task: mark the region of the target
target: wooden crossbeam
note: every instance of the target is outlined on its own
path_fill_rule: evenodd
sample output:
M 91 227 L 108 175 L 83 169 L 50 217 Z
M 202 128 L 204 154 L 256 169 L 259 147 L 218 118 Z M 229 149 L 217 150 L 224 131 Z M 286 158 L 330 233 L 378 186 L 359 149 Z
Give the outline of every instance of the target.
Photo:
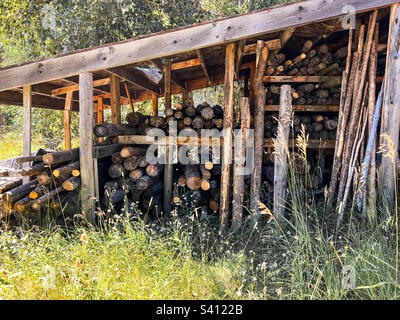
M 318 105 L 294 105 L 292 109 L 293 111 L 300 112 L 339 112 L 339 106 Z M 265 107 L 265 111 L 270 112 L 275 112 L 279 111 L 279 105 L 268 105 Z
M 52 95 L 60 95 L 65 94 L 69 92 L 79 91 L 79 84 L 74 85 L 56 89 L 52 90 Z M 93 87 L 97 87 L 107 85 L 111 84 L 110 83 L 110 78 L 103 78 L 105 79 L 101 79 L 93 81 Z
M 118 136 L 111 141 L 116 144 L 129 145 L 149 145 L 157 143 L 161 144 L 165 144 L 183 146 L 200 146 L 221 147 L 223 143 L 222 138 L 207 138 L 185 137 L 172 137 L 168 136 L 164 138 L 160 139 L 155 137 L 151 137 L 139 135 L 130 135 L 126 136 Z M 314 149 L 335 149 L 335 140 L 317 140 L 307 140 L 307 148 Z M 275 145 L 273 139 L 264 139 L 264 148 L 271 148 Z M 289 147 L 296 147 L 296 139 L 289 139 Z
M 133 71 L 127 69 L 123 67 L 120 67 L 116 68 L 108 69 L 107 71 L 112 74 L 120 78 L 121 79 L 126 81 L 145 90 L 147 90 L 151 92 L 156 94 L 160 94 L 160 88 L 156 86 L 145 78 L 145 77 Z

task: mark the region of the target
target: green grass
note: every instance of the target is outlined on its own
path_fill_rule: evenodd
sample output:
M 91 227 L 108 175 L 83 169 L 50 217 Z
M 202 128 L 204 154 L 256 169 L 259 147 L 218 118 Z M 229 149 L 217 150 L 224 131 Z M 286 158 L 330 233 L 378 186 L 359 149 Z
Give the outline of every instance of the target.
M 218 215 L 211 215 L 208 221 L 198 222 L 196 208 L 184 203 L 170 220 L 142 222 L 143 215 L 133 209 L 131 217 L 114 211 L 107 212 L 107 221 L 96 228 L 79 225 L 55 225 L 50 212 L 44 213 L 36 227 L 25 223 L 12 231 L 0 231 L 0 299 L 279 299 L 311 299 L 332 300 L 399 299 L 398 223 L 396 209 L 376 208 L 377 216 L 373 223 L 364 223 L 350 207 L 346 210 L 342 224 L 338 228 L 336 212 L 328 212 L 323 195 L 318 197 L 310 195 L 310 177 L 306 176 L 302 179 L 292 173 L 293 169 L 290 163 L 288 185 L 289 197 L 286 210 L 290 218 L 279 226 L 267 208 L 262 212 L 261 219 L 255 226 L 247 221 L 235 232 L 218 229 Z M 354 269 L 355 286 L 348 290 L 343 287 L 343 271 L 349 267 Z M 302 155 L 307 156 L 305 147 Z
M 21 156 L 23 151 L 23 140 L 22 134 L 15 132 L 9 132 L 4 134 L 0 134 L 0 161 L 5 160 L 16 157 Z M 31 148 L 33 152 L 41 148 L 46 150 L 50 148 L 45 142 L 43 138 L 38 136 L 32 138 L 32 144 Z M 75 148 L 79 146 L 79 140 L 77 137 L 73 137 L 72 143 L 72 147 Z M 64 142 L 59 146 L 62 150 L 64 147 Z
M 22 155 L 23 146 L 23 142 L 22 135 L 15 132 L 10 132 L 0 136 L 0 161 L 16 157 Z M 41 139 L 32 139 L 32 150 L 36 150 L 44 147 L 43 143 L 42 143 Z
M 376 228 L 365 228 L 353 221 L 351 230 L 342 230 L 337 238 L 311 226 L 294 231 L 288 226 L 284 227 L 286 231 L 284 236 L 273 222 L 263 222 L 254 229 L 243 227 L 238 233 L 220 232 L 210 223 L 201 223 L 196 220 L 180 216 L 165 224 L 136 222 L 112 218 L 99 229 L 79 227 L 68 233 L 61 227 L 34 228 L 29 231 L 0 232 L 0 298 L 9 299 L 336 299 L 398 299 L 398 285 L 395 260 L 395 244 L 392 225 L 389 220 Z M 356 288 L 345 291 L 342 286 L 342 271 L 344 266 L 353 266 L 356 272 Z

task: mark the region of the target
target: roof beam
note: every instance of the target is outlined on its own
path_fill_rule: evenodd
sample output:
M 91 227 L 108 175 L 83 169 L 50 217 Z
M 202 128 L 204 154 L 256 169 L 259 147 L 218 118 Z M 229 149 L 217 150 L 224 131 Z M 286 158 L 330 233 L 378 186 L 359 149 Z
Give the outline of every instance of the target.
M 172 63 L 171 70 L 171 82 L 179 86 L 183 89 L 186 89 L 186 84 L 176 77 L 172 72 L 173 69 L 172 68 L 173 64 Z M 162 62 L 161 59 L 153 59 L 149 61 L 159 70 L 160 74 L 161 72 L 164 76 L 164 67 Z
M 0 71 L 0 91 L 23 86 L 74 76 L 82 72 L 103 70 L 173 55 L 183 52 L 187 52 L 211 46 L 219 45 L 251 37 L 256 37 L 263 34 L 279 31 L 287 28 L 305 25 L 311 22 L 318 22 L 343 16 L 342 8 L 346 5 L 353 7 L 356 12 L 363 12 L 373 9 L 382 8 L 398 3 L 398 0 L 323 0 L 304 0 L 233 17 L 189 27 L 180 28 L 174 31 L 165 32 L 86 50 L 83 50 L 13 67 L 7 67 Z
M 212 79 L 209 74 L 207 66 L 203 55 L 200 49 L 199 49 L 197 50 L 196 50 L 198 58 L 199 58 L 200 62 L 201 65 L 205 75 L 207 78 L 210 84 L 212 83 Z
M 66 93 L 75 91 L 79 91 L 79 84 L 77 84 L 75 85 L 69 86 L 52 90 L 52 95 L 61 95 Z M 101 79 L 93 81 L 93 87 L 97 87 L 107 85 L 111 84 L 110 83 L 110 78 L 103 78 L 105 79 Z M 99 90 L 97 91 L 101 91 L 103 90 Z
M 32 95 L 32 106 L 34 107 L 50 109 L 64 110 L 65 104 L 65 99 L 59 99 L 41 95 Z M 4 91 L 0 93 L 0 104 L 22 106 L 23 104 L 23 96 L 22 92 L 16 91 Z M 79 104 L 77 101 L 73 101 L 73 105 L 72 110 L 75 111 L 79 111 Z
M 120 67 L 116 68 L 108 69 L 107 71 L 112 74 L 130 83 L 143 89 L 143 90 L 147 90 L 151 92 L 156 94 L 160 94 L 160 88 L 156 86 L 145 78 L 145 77 L 123 67 Z

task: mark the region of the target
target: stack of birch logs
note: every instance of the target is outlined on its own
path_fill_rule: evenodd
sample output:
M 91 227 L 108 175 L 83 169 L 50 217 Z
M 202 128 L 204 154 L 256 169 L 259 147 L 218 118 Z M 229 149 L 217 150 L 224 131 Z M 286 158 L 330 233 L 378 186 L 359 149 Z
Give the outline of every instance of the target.
M 315 48 L 314 47 L 313 41 L 309 40 L 304 43 L 302 50 L 297 57 L 296 55 L 293 59 L 289 59 L 284 53 L 279 53 L 270 57 L 267 64 L 266 74 L 269 76 L 279 76 L 283 75 L 294 76 L 339 76 L 343 70 L 343 58 L 348 53 L 341 49 L 336 52 L 332 53 L 328 45 L 321 45 Z
M 16 212 L 20 212 L 39 211 L 46 206 L 56 209 L 60 208 L 60 196 L 65 191 L 76 191 L 80 186 L 81 181 L 80 176 L 79 149 L 74 149 L 69 151 L 56 152 L 32 157 L 24 157 L 18 158 L 17 163 L 23 163 L 32 162 L 32 166 L 22 169 L 22 177 L 29 177 L 29 182 L 23 184 L 22 179 L 15 180 L 11 183 L 0 187 L 0 192 L 1 207 L 3 212 L 2 217 L 6 217 Z
M 176 120 L 177 124 L 178 134 L 181 130 L 188 129 L 192 129 L 198 132 L 199 137 L 200 135 L 200 130 L 203 129 L 214 129 L 212 128 L 223 129 L 223 110 L 220 105 L 216 105 L 213 107 L 206 103 L 200 104 L 196 108 L 191 100 L 186 100 L 183 104 L 179 103 L 175 104 L 175 109 L 169 109 L 165 111 L 166 120 L 168 124 Z
M 290 131 L 290 139 L 295 138 L 301 133 L 302 127 L 304 127 L 306 135 L 309 135 L 309 139 L 318 140 L 335 140 L 336 138 L 338 122 L 338 117 L 336 116 L 321 114 L 309 115 L 311 114 L 304 115 L 300 115 L 296 114 L 293 118 L 293 127 Z M 265 129 L 264 136 L 266 139 L 271 138 L 276 138 L 278 130 L 278 114 L 267 114 L 265 117 Z
M 328 81 L 321 84 L 313 84 L 311 83 L 293 86 L 292 91 L 293 105 L 318 105 L 322 106 L 331 105 L 338 106 L 340 103 L 340 88 L 339 84 L 335 78 L 333 81 Z M 280 86 L 272 85 L 267 88 L 267 95 L 266 99 L 267 105 L 279 105 L 280 93 Z
M 112 154 L 112 163 L 108 170 L 108 174 L 112 180 L 105 183 L 104 188 L 104 205 L 108 208 L 122 202 L 126 199 L 139 205 L 140 208 L 146 212 L 151 210 L 155 216 L 159 216 L 162 209 L 163 189 L 164 189 L 163 176 L 164 166 L 159 164 L 152 165 L 147 162 L 146 157 L 147 147 L 125 147 L 119 152 Z
M 376 129 L 380 116 L 380 109 L 382 105 L 382 89 L 377 102 L 377 72 L 379 29 L 377 18 L 378 11 L 376 9 L 370 16 L 368 28 L 363 24 L 356 33 L 350 29 L 349 38 L 349 43 L 345 70 L 343 74 L 342 92 L 339 115 L 338 128 L 332 175 L 329 189 L 328 200 L 329 207 L 337 207 L 339 214 L 339 221 L 341 221 L 344 209 L 353 195 L 355 207 L 366 216 L 368 198 L 372 202 L 375 196 L 377 136 Z M 359 34 L 358 39 L 354 39 L 354 34 Z

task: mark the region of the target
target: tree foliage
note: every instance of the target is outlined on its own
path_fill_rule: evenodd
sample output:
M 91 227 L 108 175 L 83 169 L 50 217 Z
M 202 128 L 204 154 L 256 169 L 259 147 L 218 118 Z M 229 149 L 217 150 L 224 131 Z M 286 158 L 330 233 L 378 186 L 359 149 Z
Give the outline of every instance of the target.
M 290 1 L 288 0 L 1 0 L 0 5 L 0 53 L 5 65 L 33 60 L 71 51 L 124 40 L 138 36 L 175 28 L 219 18 L 252 11 Z M 61 148 L 63 141 L 63 128 L 62 113 L 49 110 L 35 108 L 33 114 L 33 136 L 42 138 L 47 148 Z M 22 108 L 0 107 L 0 112 L 5 115 L 8 130 L 20 130 L 22 126 Z M 195 101 L 202 102 L 206 99 L 211 103 L 222 103 L 222 91 L 220 87 L 212 89 L 194 92 Z M 75 138 L 78 131 L 78 115 L 74 113 L 72 120 L 72 133 Z M 147 113 L 151 110 L 151 102 L 145 102 L 134 109 Z M 160 112 L 164 107 L 164 101 L 160 99 Z

